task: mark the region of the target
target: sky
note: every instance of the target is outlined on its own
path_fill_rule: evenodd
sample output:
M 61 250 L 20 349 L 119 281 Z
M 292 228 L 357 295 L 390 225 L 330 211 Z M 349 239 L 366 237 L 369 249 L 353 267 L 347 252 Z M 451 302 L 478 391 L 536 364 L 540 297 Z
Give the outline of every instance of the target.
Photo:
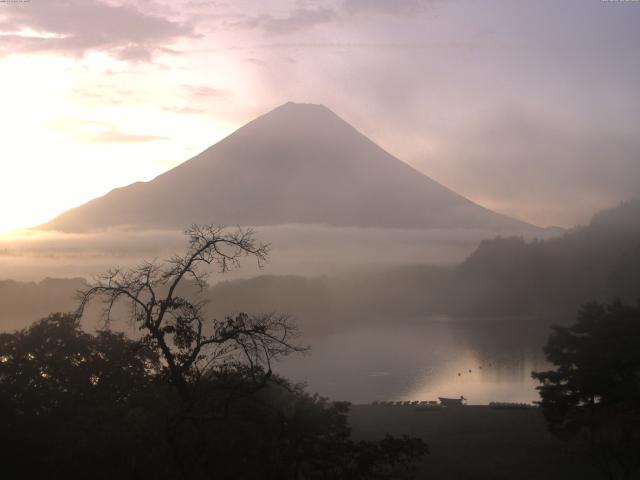
M 1 0 L 0 13 L 0 232 L 36 225 L 71 207 L 135 181 L 147 180 L 183 162 L 262 113 L 288 101 L 323 103 L 394 155 L 443 184 L 485 206 L 535 224 L 569 226 L 587 222 L 591 214 L 640 193 L 640 1 L 560 0 L 513 1 L 509 0 L 244 0 L 222 1 L 186 0 Z

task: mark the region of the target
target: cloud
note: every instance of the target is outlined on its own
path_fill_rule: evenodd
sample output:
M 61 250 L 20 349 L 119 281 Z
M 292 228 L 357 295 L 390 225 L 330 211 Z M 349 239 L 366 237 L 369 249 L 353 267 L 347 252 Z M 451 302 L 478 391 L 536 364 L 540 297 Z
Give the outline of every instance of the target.
M 199 85 L 182 85 L 182 88 L 186 91 L 188 96 L 195 100 L 210 99 L 218 99 L 227 97 L 230 93 L 228 90 L 215 88 L 214 87 Z
M 163 140 L 169 140 L 169 137 L 160 136 L 128 133 L 115 128 L 90 134 L 83 134 L 75 137 L 77 140 L 89 143 L 141 143 L 158 141 Z
M 154 135 L 125 132 L 117 126 L 106 122 L 68 118 L 63 118 L 52 121 L 50 124 L 53 129 L 61 132 L 76 142 L 87 143 L 142 143 L 169 140 L 168 137 Z
M 262 66 L 266 65 L 266 61 L 265 63 L 264 61 L 254 57 L 250 57 L 242 60 L 244 63 L 254 64 L 255 65 Z
M 640 192 L 640 147 L 638 127 L 640 64 L 637 60 L 639 8 L 621 8 L 576 0 L 568 0 L 550 10 L 551 1 L 518 3 L 489 0 L 482 2 L 450 2 L 443 0 L 278 0 L 266 3 L 255 0 L 214 1 L 118 0 L 34 0 L 17 8 L 0 6 L 0 52 L 54 51 L 72 55 L 98 50 L 129 61 L 145 62 L 180 43 L 181 57 L 163 72 L 118 63 L 109 79 L 98 65 L 95 77 L 76 71 L 73 87 L 89 85 L 84 94 L 85 107 L 120 105 L 132 110 L 155 107 L 158 114 L 203 115 L 186 121 L 240 125 L 274 106 L 290 100 L 324 103 L 390 152 L 453 189 L 485 205 L 538 224 L 557 223 L 568 226 L 587 219 L 592 212 Z M 101 87 L 112 83 L 137 92 L 136 97 L 117 94 Z M 213 32 L 209 38 L 196 37 L 191 26 L 204 33 Z M 195 142 L 178 131 L 175 139 Z M 173 11 L 154 7 L 161 1 Z M 128 30 L 137 21 L 144 28 Z M 115 21 L 117 14 L 127 21 Z
M 330 3 L 323 6 L 316 6 L 312 8 L 305 7 L 303 2 L 298 2 L 298 7 L 291 10 L 283 16 L 276 16 L 267 13 L 255 14 L 216 14 L 217 19 L 225 19 L 222 25 L 232 29 L 261 29 L 265 34 L 274 36 L 292 34 L 310 29 L 319 25 L 332 23 L 341 20 L 349 20 L 350 16 L 358 14 L 384 15 L 410 14 L 423 10 L 426 6 L 440 0 L 342 0 L 341 4 Z
M 0 34 L 2 38 L 0 54 L 33 53 L 52 53 L 76 56 L 82 56 L 90 51 L 103 51 L 123 60 L 149 62 L 155 52 L 183 37 L 191 37 L 195 36 L 192 26 L 179 21 L 145 13 L 129 5 L 112 5 L 96 0 L 41 0 L 37 2 L 31 2 L 19 8 L 3 8 L 0 12 Z
M 344 0 L 343 6 L 346 11 L 351 14 L 367 13 L 368 14 L 405 14 L 415 12 L 423 8 L 426 4 L 432 2 L 421 0 Z
M 640 194 L 640 140 L 636 132 L 601 128 L 580 128 L 560 124 L 551 120 L 524 113 L 504 112 L 492 120 L 486 119 L 482 124 L 472 125 L 442 133 L 447 149 L 423 170 L 438 170 L 437 179 L 488 207 L 505 213 L 523 218 L 543 226 L 550 223 L 571 226 L 576 223 L 585 223 L 594 212 Z
M 182 105 L 166 105 L 161 107 L 163 111 L 176 114 L 199 115 L 210 113 L 215 107 L 217 108 L 221 102 L 225 102 L 231 98 L 231 92 L 227 90 L 204 85 L 192 85 L 186 84 L 181 86 L 183 94 L 182 97 L 185 99 L 186 103 Z M 199 106 L 192 106 L 195 104 Z
M 390 16 L 395 10 L 387 7 L 404 3 L 407 12 L 413 3 L 352 0 L 340 3 L 343 16 L 325 34 L 307 38 L 287 38 L 263 48 L 290 50 L 298 54 L 299 64 L 291 67 L 281 64 L 254 71 L 272 105 L 292 99 L 325 104 L 383 147 L 454 190 L 486 206 L 536 224 L 570 226 L 587 221 L 594 212 L 640 193 L 640 132 L 638 128 L 640 64 L 632 51 L 639 43 L 637 24 L 640 9 L 627 10 L 569 2 L 550 16 L 547 4 L 513 5 L 500 2 L 430 2 L 421 2 L 420 12 L 438 8 L 438 16 L 429 19 L 428 29 L 423 15 Z M 582 22 L 567 30 L 576 12 L 580 12 Z
M 249 50 L 264 49 L 268 50 L 289 49 L 306 49 L 349 50 L 405 50 L 409 51 L 416 50 L 457 49 L 469 49 L 472 45 L 469 43 L 457 42 L 440 42 L 442 43 L 428 42 L 413 43 L 405 42 L 279 42 L 256 45 L 252 45 L 249 47 L 233 47 L 232 50 Z M 288 57 L 284 59 L 289 63 L 296 63 L 295 59 Z
M 310 28 L 320 24 L 331 22 L 337 18 L 337 14 L 333 11 L 328 9 L 319 9 L 315 10 L 305 9 L 298 9 L 291 12 L 288 17 L 278 18 L 270 18 L 263 22 L 262 26 L 265 32 L 272 35 L 279 35 L 292 33 L 301 30 Z
M 112 84 L 95 84 L 90 87 L 78 87 L 71 89 L 69 93 L 70 97 L 83 103 L 116 106 L 130 103 L 135 96 L 135 92 Z
M 127 45 L 127 46 L 116 48 L 111 51 L 114 56 L 118 59 L 133 62 L 151 62 L 153 55 L 153 49 L 145 46 L 139 45 Z
M 210 110 L 203 108 L 198 108 L 186 106 L 165 106 L 161 109 L 170 113 L 182 114 L 195 115 L 207 114 Z
M 238 29 L 261 29 L 266 35 L 285 35 L 294 33 L 336 20 L 339 16 L 334 10 L 323 8 L 313 9 L 299 8 L 292 11 L 283 17 L 276 17 L 271 15 L 265 14 L 254 16 L 249 16 L 237 21 L 224 23 L 228 27 Z

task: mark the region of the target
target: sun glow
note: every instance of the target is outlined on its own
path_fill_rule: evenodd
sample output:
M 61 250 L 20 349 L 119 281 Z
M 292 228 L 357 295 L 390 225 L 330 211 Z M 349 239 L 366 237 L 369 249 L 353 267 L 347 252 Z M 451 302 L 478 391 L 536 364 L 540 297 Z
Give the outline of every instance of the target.
M 166 105 L 178 105 L 181 98 L 173 98 L 166 93 L 180 90 L 159 81 L 148 87 L 148 72 L 127 71 L 115 76 L 111 70 L 117 63 L 103 55 L 87 55 L 81 60 L 46 56 L 5 58 L 0 64 L 1 87 L 0 92 L 0 130 L 2 134 L 0 145 L 0 202 L 3 206 L 0 222 L 0 234 L 40 224 L 73 207 L 106 193 L 112 189 L 138 181 L 146 181 L 188 159 L 232 131 L 234 126 L 220 123 L 212 116 L 186 114 L 168 109 Z M 187 83 L 187 79 L 171 78 L 172 82 Z

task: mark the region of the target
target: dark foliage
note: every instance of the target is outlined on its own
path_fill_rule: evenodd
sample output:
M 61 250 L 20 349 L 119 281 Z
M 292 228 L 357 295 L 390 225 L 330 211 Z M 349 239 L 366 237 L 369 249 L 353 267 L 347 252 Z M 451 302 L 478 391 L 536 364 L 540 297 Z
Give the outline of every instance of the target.
M 569 440 L 606 472 L 609 478 L 635 478 L 640 472 L 640 341 L 640 303 L 636 306 L 625 305 L 618 300 L 606 305 L 595 302 L 584 305 L 581 309 L 576 323 L 569 327 L 556 326 L 544 350 L 549 361 L 557 367 L 553 370 L 533 373 L 533 377 L 543 384 L 538 388 L 542 399 L 540 404 L 551 431 L 562 438 Z
M 24 330 L 0 336 L 0 416 L 2 424 L 2 462 L 4 470 L 15 472 L 13 478 L 78 478 L 86 474 L 88 468 L 101 467 L 91 475 L 97 478 L 114 478 L 123 470 L 135 470 L 135 464 L 149 454 L 141 450 L 137 458 L 129 453 L 145 444 L 142 439 L 154 434 L 157 428 L 150 418 L 154 412 L 146 408 L 148 395 L 154 395 L 160 386 L 157 382 L 158 358 L 152 351 L 116 333 L 102 331 L 93 336 L 83 332 L 76 317 L 72 315 L 54 314 Z
M 40 479 L 106 478 L 207 479 L 380 479 L 401 478 L 412 474 L 412 464 L 428 451 L 420 439 L 387 437 L 379 442 L 353 442 L 347 422 L 348 405 L 310 395 L 273 374 L 272 362 L 280 357 L 306 349 L 295 343 L 296 327 L 287 317 L 273 314 L 251 315 L 241 313 L 219 320 L 208 315 L 201 299 L 181 296 L 181 285 L 189 278 L 201 291 L 206 285 L 207 272 L 201 267 L 214 264 L 223 272 L 237 265 L 242 257 L 252 255 L 260 262 L 266 258 L 268 246 L 255 243 L 251 231 L 226 232 L 223 228 L 195 226 L 187 232 L 190 246 L 183 256 L 175 256 L 163 263 L 146 262 L 131 270 L 110 270 L 80 293 L 80 314 L 94 297 L 104 301 L 106 328 L 118 306 L 128 306 L 127 320 L 141 332 L 136 342 L 106 329 L 93 336 L 80 330 L 79 315 L 55 314 L 19 332 L 0 335 L 0 418 L 4 435 L 0 452 L 5 470 L 18 472 L 14 478 Z
M 535 314 L 554 313 L 569 314 L 588 298 L 602 301 L 617 296 L 632 302 L 640 288 L 640 197 L 594 215 L 588 226 L 574 228 L 561 237 L 540 241 L 527 242 L 522 238 L 500 238 L 484 241 L 456 270 L 449 287 L 442 291 L 443 307 L 450 312 L 494 315 L 499 314 Z
M 412 464 L 426 453 L 426 446 L 418 439 L 388 437 L 379 442 L 357 442 L 351 439 L 347 419 L 349 405 L 306 394 L 303 389 L 274 376 L 251 395 L 239 395 L 239 386 L 246 389 L 254 372 L 238 368 L 219 371 L 200 380 L 189 409 L 185 409 L 181 399 L 152 350 L 119 334 L 103 331 L 93 335 L 82 332 L 75 316 L 55 314 L 19 332 L 0 335 L 0 400 L 3 437 L 1 453 L 3 468 L 16 473 L 12 478 L 38 479 L 105 478 L 127 478 L 324 479 L 374 479 L 403 478 L 413 473 Z

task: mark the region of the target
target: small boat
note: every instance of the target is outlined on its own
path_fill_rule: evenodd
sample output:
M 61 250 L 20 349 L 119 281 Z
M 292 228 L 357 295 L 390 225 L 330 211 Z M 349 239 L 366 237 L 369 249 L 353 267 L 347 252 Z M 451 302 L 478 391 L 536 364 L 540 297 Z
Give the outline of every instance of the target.
M 462 396 L 459 398 L 448 398 L 438 397 L 440 404 L 444 407 L 460 407 L 465 405 L 464 402 L 467 399 Z

